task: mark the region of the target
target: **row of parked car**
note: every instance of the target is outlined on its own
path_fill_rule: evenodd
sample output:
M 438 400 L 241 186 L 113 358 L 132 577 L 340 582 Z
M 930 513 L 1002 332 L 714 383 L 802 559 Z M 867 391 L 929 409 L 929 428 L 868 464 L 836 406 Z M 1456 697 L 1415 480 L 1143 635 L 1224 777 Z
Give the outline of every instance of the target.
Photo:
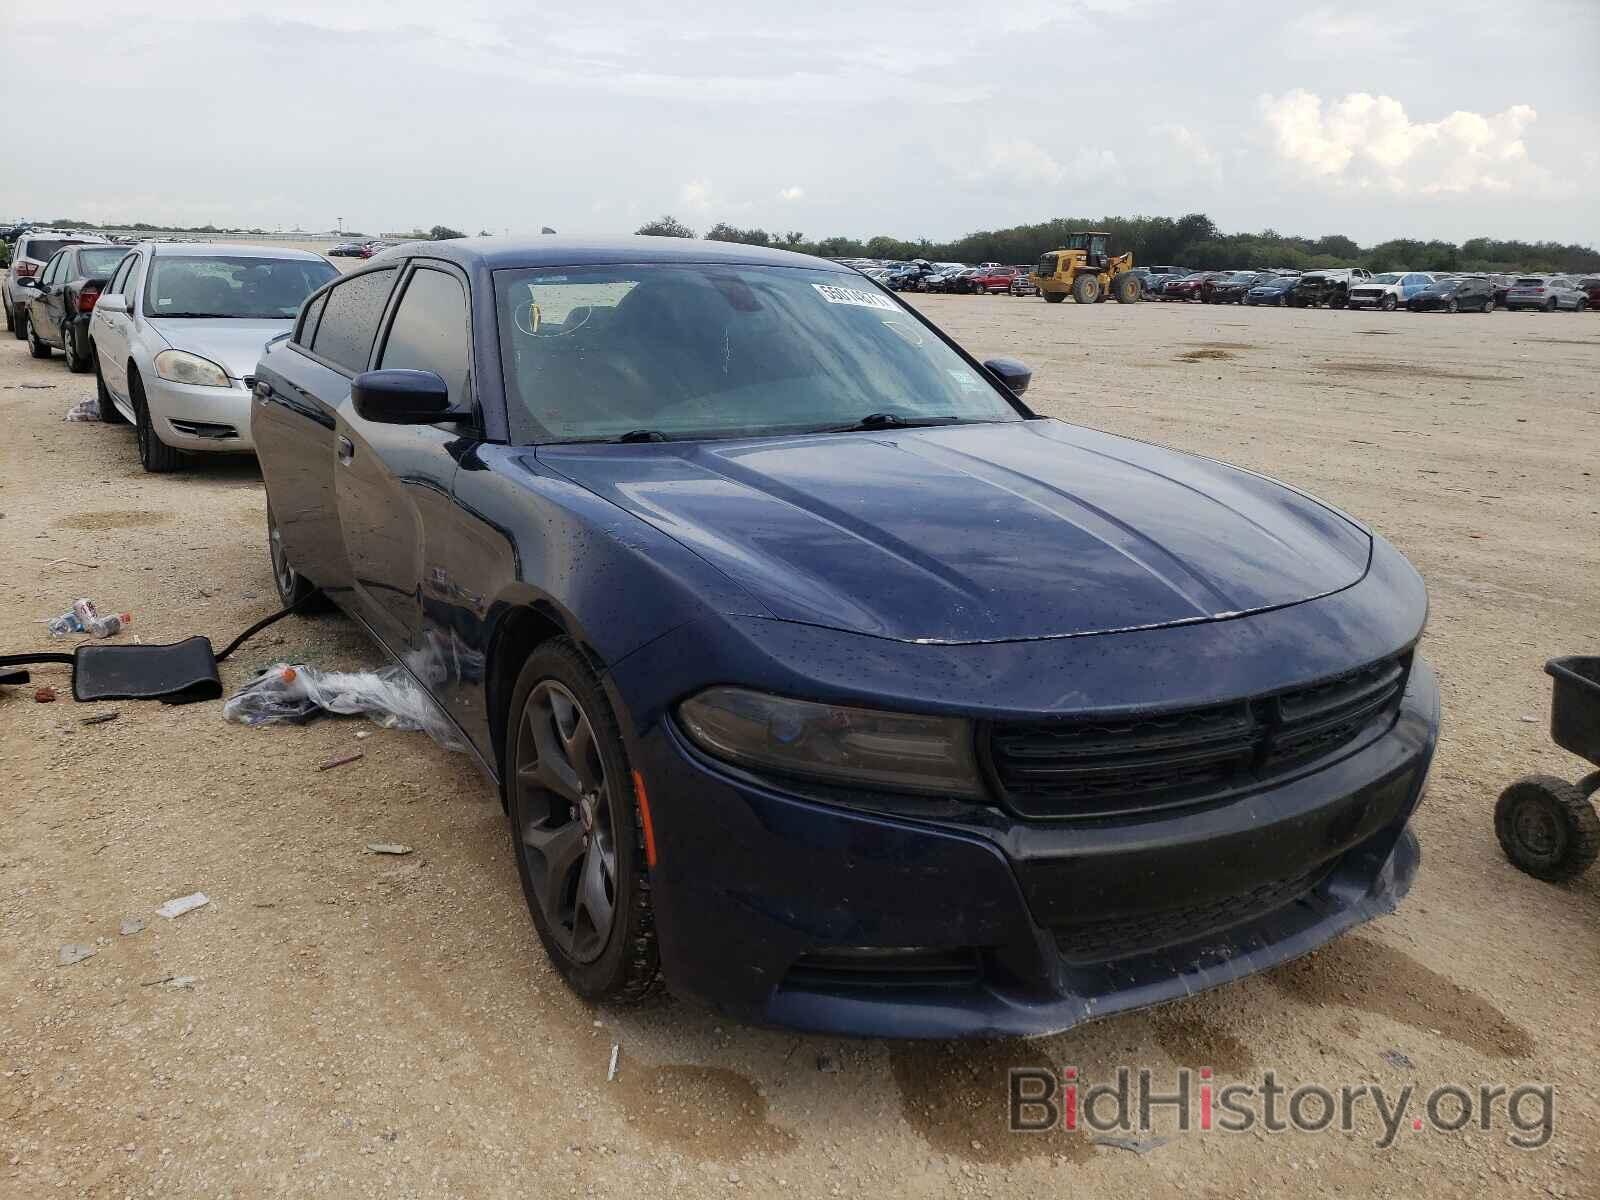
M 61 351 L 69 372 L 95 374 L 102 421 L 134 425 L 141 462 L 148 472 L 169 472 L 181 466 L 183 453 L 252 450 L 248 409 L 256 364 L 267 341 L 290 329 L 305 297 L 339 273 L 332 263 L 314 253 L 268 246 L 145 241 L 125 247 L 94 234 L 31 230 L 18 236 L 4 277 L 3 296 L 7 328 L 41 360 Z
M 325 252 L 328 257 L 344 257 L 369 259 L 382 251 L 401 244 L 399 240 L 385 239 L 366 239 L 338 243 Z
M 1491 312 L 1498 307 L 1511 310 L 1580 311 L 1600 306 L 1600 276 L 1528 275 L 1517 276 L 1485 273 L 1371 272 L 1357 267 L 1306 272 L 1272 271 L 1203 271 L 1147 276 L 1147 298 L 1173 302 L 1231 303 L 1293 307 L 1369 308 L 1388 312 L 1404 306 L 1410 311 Z
M 846 263 L 891 290 L 923 293 L 1036 295 L 1038 291 L 1027 266 L 1007 266 L 992 262 L 972 266 L 961 263 L 914 260 L 910 262 L 882 264 L 869 261 Z

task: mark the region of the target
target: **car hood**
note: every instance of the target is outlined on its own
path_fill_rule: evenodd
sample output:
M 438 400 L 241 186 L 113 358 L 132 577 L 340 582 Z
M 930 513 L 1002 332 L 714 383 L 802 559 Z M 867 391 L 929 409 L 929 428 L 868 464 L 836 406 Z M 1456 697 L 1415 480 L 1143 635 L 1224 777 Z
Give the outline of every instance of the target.
M 266 342 L 293 327 L 294 319 L 246 319 L 154 318 L 148 322 L 172 348 L 188 351 L 222 365 L 230 377 L 237 379 L 253 374 Z
M 886 432 L 712 442 L 541 447 L 539 460 L 689 547 L 733 579 L 780 619 L 907 641 L 974 642 L 1060 637 L 1219 619 L 1303 601 L 1348 587 L 1365 574 L 1372 539 L 1348 518 L 1280 484 L 1227 465 L 1049 420 Z

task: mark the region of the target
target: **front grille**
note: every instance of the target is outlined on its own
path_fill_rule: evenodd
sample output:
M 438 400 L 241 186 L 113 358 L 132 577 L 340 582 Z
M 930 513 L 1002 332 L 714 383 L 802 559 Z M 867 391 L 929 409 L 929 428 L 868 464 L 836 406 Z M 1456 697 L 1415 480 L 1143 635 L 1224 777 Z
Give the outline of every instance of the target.
M 1265 883 L 1247 891 L 1211 900 L 1192 907 L 1162 911 L 1107 921 L 1058 927 L 1052 931 L 1061 957 L 1072 963 L 1097 963 L 1149 953 L 1165 947 L 1179 945 L 1248 922 L 1291 904 L 1311 891 L 1331 869 L 1324 863 L 1286 879 Z
M 236 426 L 226 424 L 186 421 L 173 418 L 169 423 L 178 432 L 184 435 L 215 440 L 225 440 L 239 437 Z
M 892 988 L 955 988 L 972 986 L 982 979 L 982 957 L 975 947 L 950 950 L 875 948 L 842 948 L 835 950 L 804 955 L 797 960 L 785 977 L 784 986 L 802 990 L 829 991 Z
M 1252 700 L 1193 709 L 1109 718 L 1068 718 L 1046 721 L 992 723 L 985 731 L 982 748 L 990 774 L 1009 806 L 1026 817 L 1059 818 L 1108 816 L 1160 809 L 1258 785 L 1353 741 L 1369 724 L 1396 712 L 1404 687 L 1409 659 L 1402 656 L 1313 685 Z

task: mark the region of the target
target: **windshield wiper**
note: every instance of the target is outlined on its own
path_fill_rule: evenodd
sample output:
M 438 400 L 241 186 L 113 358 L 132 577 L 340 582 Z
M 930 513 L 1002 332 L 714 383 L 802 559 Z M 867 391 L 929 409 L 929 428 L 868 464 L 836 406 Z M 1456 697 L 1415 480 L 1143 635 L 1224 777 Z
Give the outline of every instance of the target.
M 891 412 L 880 412 L 867 415 L 849 425 L 828 428 L 822 432 L 850 432 L 919 427 L 960 423 L 961 418 L 950 416 L 930 416 L 907 418 Z
M 668 441 L 667 437 L 659 431 L 641 428 L 630 431 L 611 440 L 616 443 L 651 443 Z

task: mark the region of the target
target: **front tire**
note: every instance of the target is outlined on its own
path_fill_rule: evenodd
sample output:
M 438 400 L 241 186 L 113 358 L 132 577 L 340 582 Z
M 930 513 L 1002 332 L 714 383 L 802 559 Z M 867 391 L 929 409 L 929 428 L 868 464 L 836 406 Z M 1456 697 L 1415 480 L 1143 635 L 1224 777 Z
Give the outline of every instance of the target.
M 657 988 L 660 974 L 642 817 L 635 795 L 633 776 L 616 718 L 591 666 L 569 638 L 542 643 L 523 665 L 513 692 L 504 739 L 503 777 L 514 853 L 530 914 L 551 962 L 573 990 L 587 1001 L 639 1002 Z
M 141 464 L 148 473 L 169 473 L 180 468 L 182 461 L 178 451 L 162 442 L 154 427 L 148 408 L 142 382 L 138 374 L 130 373 L 129 386 L 130 400 L 135 413 L 136 437 Z
M 1111 296 L 1119 303 L 1126 304 L 1135 303 L 1140 299 L 1141 293 L 1138 277 L 1129 272 L 1122 272 L 1111 281 Z
M 1489 314 L 1495 312 L 1496 304 L 1494 298 L 1490 295 L 1483 303 L 1481 310 L 1484 314 Z
M 1395 311 L 1397 304 L 1397 298 L 1390 294 L 1384 296 L 1381 301 L 1379 306 L 1382 311 L 1389 312 Z
M 1582 791 L 1557 777 L 1533 774 L 1519 779 L 1503 791 L 1495 807 L 1495 827 L 1498 840 L 1509 860 L 1520 869 L 1533 876 L 1553 883 L 1570 879 L 1584 872 L 1600 855 L 1600 818 Z
M 1446 303 L 1446 313 L 1455 314 L 1459 312 L 1459 302 L 1453 297 Z

